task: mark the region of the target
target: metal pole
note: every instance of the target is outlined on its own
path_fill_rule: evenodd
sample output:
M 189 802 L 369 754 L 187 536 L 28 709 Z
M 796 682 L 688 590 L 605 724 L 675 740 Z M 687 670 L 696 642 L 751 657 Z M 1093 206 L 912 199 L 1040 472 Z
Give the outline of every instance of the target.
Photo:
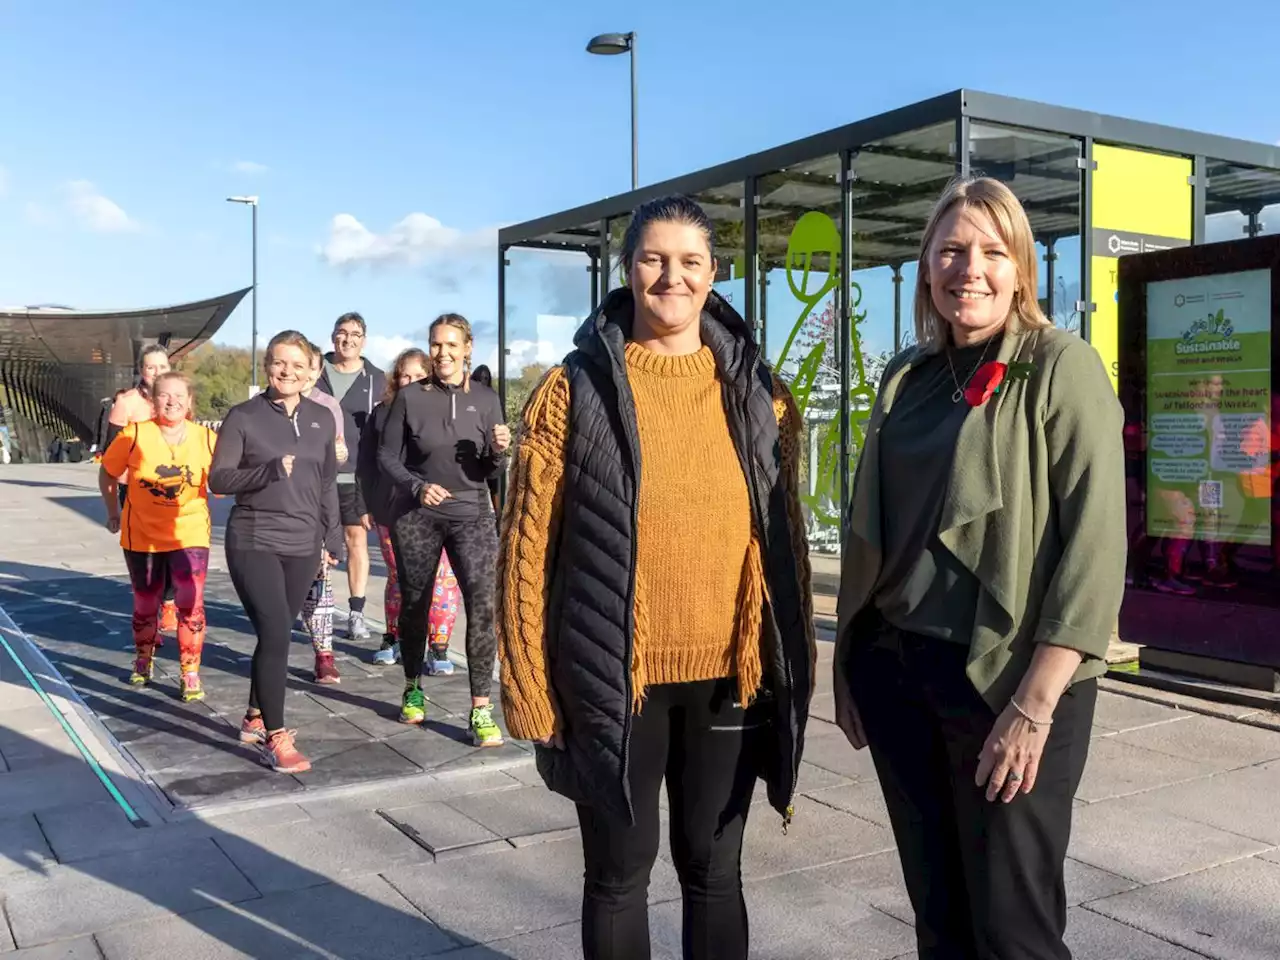
M 631 173 L 632 187 L 634 191 L 638 186 L 639 177 L 638 170 L 638 133 L 637 110 L 637 79 L 636 56 L 637 34 L 633 31 L 629 36 L 630 41 L 629 48 L 631 79 Z
M 902 270 L 902 264 L 893 264 L 892 269 L 894 292 L 894 354 L 902 350 L 902 342 L 901 289 L 903 281 Z
M 259 385 L 257 355 L 256 351 L 258 335 L 257 330 L 257 303 L 258 287 L 257 268 L 258 264 L 257 243 L 257 215 L 258 205 L 255 201 L 251 206 L 252 212 L 252 299 L 251 340 L 251 383 L 256 392 Z

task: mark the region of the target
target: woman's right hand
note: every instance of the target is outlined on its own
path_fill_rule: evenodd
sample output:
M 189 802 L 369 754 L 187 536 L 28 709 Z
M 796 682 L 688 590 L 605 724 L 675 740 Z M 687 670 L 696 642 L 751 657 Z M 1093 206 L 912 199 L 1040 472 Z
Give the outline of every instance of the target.
M 868 743 L 857 706 L 848 685 L 837 672 L 834 685 L 835 717 L 837 724 L 855 750 L 860 750 L 866 747 Z
M 448 490 L 438 484 L 428 483 L 422 487 L 420 494 L 420 502 L 425 506 L 437 506 L 453 496 Z
M 558 732 L 554 732 L 552 735 L 546 738 L 536 741 L 538 745 L 562 751 L 565 749 L 562 735 Z
M 119 533 L 121 525 L 121 518 L 118 513 L 114 515 L 110 515 L 106 518 L 105 525 L 106 529 L 113 535 Z
M 292 467 L 295 459 L 294 455 L 285 455 L 281 461 L 287 477 L 291 477 Z

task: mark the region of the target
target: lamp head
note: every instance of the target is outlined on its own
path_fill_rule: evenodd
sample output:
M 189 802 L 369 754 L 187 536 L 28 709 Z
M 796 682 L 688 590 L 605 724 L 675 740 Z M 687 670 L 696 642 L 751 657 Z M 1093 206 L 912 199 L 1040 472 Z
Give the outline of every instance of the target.
M 227 202 L 245 204 L 253 206 L 258 205 L 258 196 L 255 195 L 251 196 L 234 196 L 226 198 Z
M 587 45 L 587 52 L 598 55 L 619 55 L 630 51 L 634 40 L 634 33 L 605 33 L 592 38 Z

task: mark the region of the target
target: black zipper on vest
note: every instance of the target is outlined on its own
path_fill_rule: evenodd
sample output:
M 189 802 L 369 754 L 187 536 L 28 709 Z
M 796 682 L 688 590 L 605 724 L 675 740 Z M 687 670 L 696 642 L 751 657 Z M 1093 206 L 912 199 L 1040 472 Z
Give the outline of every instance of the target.
M 746 448 L 744 458 L 749 470 L 748 478 L 753 512 L 761 537 L 765 536 L 764 512 L 760 499 L 759 475 L 755 452 L 750 406 L 751 391 L 756 381 L 759 357 L 757 351 L 751 358 L 747 387 L 742 396 L 741 407 L 746 435 Z M 794 710 L 794 682 L 791 672 L 791 668 L 775 615 L 773 619 L 778 637 L 776 655 L 781 671 L 783 685 L 787 693 L 787 704 L 789 712 Z M 791 762 L 791 784 L 787 799 L 787 806 L 783 821 L 783 832 L 785 836 L 794 815 L 794 799 L 798 783 L 798 765 L 794 756 L 799 744 L 793 744 Z M 768 544 L 762 541 L 762 569 L 767 566 Z M 765 571 L 766 583 L 768 575 Z

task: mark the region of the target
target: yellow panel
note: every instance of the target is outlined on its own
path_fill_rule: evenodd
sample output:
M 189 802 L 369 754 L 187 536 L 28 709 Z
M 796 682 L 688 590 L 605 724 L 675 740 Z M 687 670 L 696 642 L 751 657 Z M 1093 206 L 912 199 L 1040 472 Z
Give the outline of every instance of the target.
M 1120 242 L 1110 234 L 1118 233 L 1130 249 L 1160 249 L 1188 244 L 1191 240 L 1193 187 L 1188 182 L 1193 170 L 1192 160 L 1095 143 L 1093 154 L 1097 167 L 1092 176 L 1093 195 L 1091 232 L 1094 254 L 1091 258 L 1091 297 L 1097 308 L 1090 320 L 1090 340 L 1105 362 L 1115 388 L 1118 382 L 1118 349 L 1117 258 L 1108 254 L 1107 241 Z

